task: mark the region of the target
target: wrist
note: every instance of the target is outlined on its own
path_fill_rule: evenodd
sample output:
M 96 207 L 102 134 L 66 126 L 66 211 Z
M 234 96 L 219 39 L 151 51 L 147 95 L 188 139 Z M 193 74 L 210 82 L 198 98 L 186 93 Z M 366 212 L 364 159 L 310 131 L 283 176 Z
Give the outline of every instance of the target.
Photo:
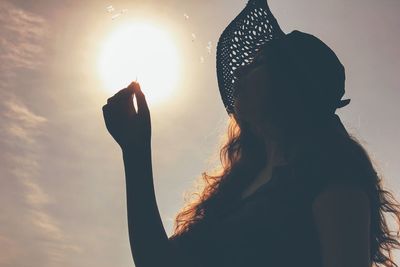
M 129 154 L 134 153 L 138 153 L 140 154 L 147 151 L 151 151 L 151 144 L 149 143 L 141 143 L 143 144 L 127 145 L 121 148 L 122 152 L 125 153 Z
M 138 146 L 128 146 L 123 148 L 122 150 L 122 154 L 123 158 L 126 163 L 143 165 L 152 159 L 151 152 L 151 146 L 149 145 L 142 145 Z

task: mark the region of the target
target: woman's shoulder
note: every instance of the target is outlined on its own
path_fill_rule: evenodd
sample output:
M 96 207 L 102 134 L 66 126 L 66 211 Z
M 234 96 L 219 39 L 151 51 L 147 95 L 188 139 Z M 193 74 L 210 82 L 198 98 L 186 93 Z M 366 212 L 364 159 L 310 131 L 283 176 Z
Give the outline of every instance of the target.
M 307 153 L 303 155 L 299 163 L 299 169 L 302 177 L 301 181 L 306 183 L 309 189 L 314 191 L 315 194 L 327 187 L 333 185 L 342 185 L 344 184 L 361 187 L 366 190 L 371 190 L 373 185 L 375 172 L 369 159 L 363 147 L 352 140 L 330 140 L 330 142 L 321 142 L 307 150 Z

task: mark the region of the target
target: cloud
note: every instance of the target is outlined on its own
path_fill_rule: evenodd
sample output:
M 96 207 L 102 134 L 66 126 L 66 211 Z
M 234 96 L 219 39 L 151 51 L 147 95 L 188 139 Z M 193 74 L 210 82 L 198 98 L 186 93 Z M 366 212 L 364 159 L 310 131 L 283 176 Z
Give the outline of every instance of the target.
M 15 241 L 9 238 L 0 235 L 0 248 L 2 249 L 2 253 L 0 253 L 0 265 L 3 266 L 7 264 L 13 259 L 14 259 L 21 255 L 19 255 L 19 251 L 17 245 Z
M 25 11 L 16 7 L 12 4 L 5 1 L 0 1 L 0 62 L 0 100 L 0 147 L 1 151 L 0 158 L 1 179 L 0 198 L 2 205 L 2 212 L 0 216 L 0 248 L 1 252 L 0 261 L 0 266 L 24 266 L 26 258 L 30 258 L 34 262 L 40 263 L 49 256 L 43 254 L 40 247 L 34 243 L 34 237 L 50 237 L 58 227 L 45 210 L 45 206 L 50 200 L 49 196 L 44 192 L 36 179 L 41 171 L 38 161 L 38 156 L 34 151 L 38 148 L 34 138 L 40 133 L 41 126 L 47 122 L 46 118 L 37 115 L 31 111 L 13 94 L 15 83 L 19 76 L 19 68 L 33 69 L 40 65 L 43 52 L 42 45 L 47 29 L 45 20 L 41 17 Z M 46 228 L 40 227 L 45 224 Z
M 5 75 L 12 76 L 12 70 L 19 68 L 35 69 L 43 63 L 44 50 L 42 45 L 45 41 L 49 30 L 47 21 L 40 16 L 16 7 L 12 4 L 6 1 L 0 1 L 0 60 L 2 63 L 0 67 L 3 76 Z
M 48 119 L 33 112 L 20 100 L 10 92 L 0 92 L 0 97 L 4 100 L 0 102 L 0 148 L 2 152 L 0 156 L 0 177 L 2 185 L 0 189 L 0 200 L 2 204 L 2 212 L 0 216 L 0 251 L 7 251 L 7 256 L 0 256 L 0 266 L 25 266 L 28 258 L 35 262 L 35 266 L 54 266 L 63 262 L 73 253 L 82 253 L 81 247 L 74 245 L 57 220 L 48 209 L 47 206 L 55 201 L 44 189 L 41 185 L 41 164 L 40 144 L 36 141 L 39 136 L 43 134 L 42 128 L 46 125 Z
M 25 106 L 18 104 L 15 101 L 7 100 L 3 102 L 5 109 L 3 116 L 8 119 L 8 127 L 4 129 L 7 132 L 14 137 L 24 141 L 31 145 L 34 143 L 33 135 L 36 135 L 40 128 L 38 126 L 48 120 L 44 117 L 38 116 L 29 111 Z
M 1 145 L 5 150 L 2 170 L 6 170 L 8 177 L 3 174 L 1 178 L 4 190 L 10 185 L 18 188 L 18 194 L 9 197 L 8 201 L 12 203 L 9 211 L 0 215 L 0 220 L 5 216 L 11 217 L 8 219 L 9 223 L 0 225 L 0 249 L 6 249 L 11 250 L 6 246 L 13 240 L 12 252 L 9 256 L 0 258 L 0 263 L 5 267 L 7 260 L 9 265 L 18 265 L 17 255 L 29 253 L 40 255 L 51 263 L 62 261 L 69 249 L 75 252 L 81 252 L 80 247 L 72 244 L 68 237 L 60 227 L 58 222 L 50 213 L 46 211 L 46 205 L 53 201 L 49 195 L 44 191 L 39 182 L 40 172 L 40 166 L 37 153 L 38 145 L 35 141 L 35 137 L 41 133 L 40 128 L 47 122 L 46 118 L 35 114 L 27 108 L 24 104 L 13 98 L 5 101 L 1 103 L 0 108 L 2 116 L 0 118 L 2 137 Z M 23 227 L 42 241 L 36 243 L 36 246 L 26 241 L 26 237 L 13 235 L 16 227 Z M 21 220 L 18 214 L 23 214 L 27 221 Z M 17 197 L 19 201 L 14 201 Z
M 53 266 L 64 261 L 72 253 L 83 252 L 79 246 L 74 245 L 57 220 L 48 209 L 48 205 L 54 202 L 53 198 L 47 193 L 41 185 L 40 144 L 36 141 L 38 136 L 43 134 L 42 130 L 48 121 L 48 119 L 35 113 L 13 93 L 18 79 L 21 68 L 26 69 L 35 69 L 43 63 L 45 47 L 48 31 L 48 24 L 44 18 L 32 13 L 21 9 L 6 1 L 0 1 L 0 63 L 0 124 L 0 170 L 1 185 L 0 190 L 0 200 L 2 204 L 2 212 L 0 216 L 0 248 L 1 252 L 0 261 L 0 266 L 26 266 L 27 259 L 36 266 Z
M 15 6 L 12 2 L 0 1 L 0 75 L 0 179 L 1 183 L 0 192 L 0 201 L 2 209 L 0 216 L 0 248 L 2 252 L 0 256 L 0 266 L 4 267 L 35 266 L 63 266 L 73 258 L 79 258 L 78 254 L 83 252 L 82 247 L 75 244 L 67 230 L 57 216 L 57 211 L 51 209 L 56 200 L 51 193 L 46 191 L 46 181 L 42 173 L 43 148 L 39 139 L 45 134 L 43 130 L 49 119 L 38 114 L 30 107 L 26 103 L 22 96 L 17 95 L 22 77 L 30 77 L 26 71 L 37 71 L 45 62 L 46 45 L 49 37 L 49 22 L 41 16 Z

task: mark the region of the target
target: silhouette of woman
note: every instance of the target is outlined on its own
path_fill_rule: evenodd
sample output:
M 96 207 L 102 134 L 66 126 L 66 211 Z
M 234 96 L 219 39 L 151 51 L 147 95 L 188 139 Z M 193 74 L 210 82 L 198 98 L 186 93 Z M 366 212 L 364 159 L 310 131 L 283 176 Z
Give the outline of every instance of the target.
M 225 106 L 229 112 L 229 125 L 224 143 L 220 151 L 221 168 L 212 174 L 202 173 L 201 177 L 206 183 L 201 192 L 193 192 L 199 199 L 190 201 L 176 216 L 173 235 L 168 237 L 164 229 L 157 205 L 153 183 L 151 155 L 151 126 L 149 109 L 139 84 L 134 82 L 108 99 L 102 110 L 107 129 L 122 149 L 125 172 L 129 239 L 134 262 L 136 267 L 165 266 L 189 267 L 296 266 L 333 267 L 350 266 L 396 266 L 391 256 L 391 249 L 400 247 L 398 235 L 391 235 L 384 212 L 392 213 L 400 224 L 400 205 L 389 191 L 383 189 L 382 182 L 367 152 L 356 138 L 348 133 L 335 112 L 336 108 L 346 106 L 350 101 L 340 99 L 345 90 L 337 85 L 344 84 L 344 68 L 334 67 L 322 59 L 330 53 L 327 47 L 319 51 L 315 46 L 317 39 L 310 35 L 295 31 L 286 37 L 270 41 L 259 49 L 251 62 L 236 70 L 235 74 L 238 79 L 234 86 L 232 103 Z M 308 55 L 309 64 L 306 71 L 291 61 L 283 47 L 293 44 L 298 48 L 302 43 L 300 55 Z M 307 76 L 322 78 L 319 86 L 315 86 Z M 136 97 L 138 110 L 133 105 L 132 96 Z
M 189 202 L 176 217 L 174 233 L 170 238 L 174 247 L 190 266 L 314 266 L 323 267 L 356 266 L 374 266 L 379 263 L 388 266 L 396 266 L 391 257 L 391 249 L 399 247 L 398 235 L 391 235 L 383 212 L 391 212 L 400 223 L 400 207 L 390 191 L 385 190 L 367 152 L 353 135 L 348 133 L 336 114 L 329 113 L 321 115 L 329 105 L 316 95 L 305 100 L 303 93 L 312 86 L 296 74 L 296 69 L 287 63 L 280 47 L 284 41 L 274 40 L 260 49 L 251 63 L 237 70 L 238 78 L 234 94 L 234 106 L 229 121 L 227 137 L 220 152 L 222 163 L 221 170 L 211 175 L 203 172 L 202 178 L 207 184 L 198 194 L 198 200 Z M 316 101 L 321 105 L 309 105 Z

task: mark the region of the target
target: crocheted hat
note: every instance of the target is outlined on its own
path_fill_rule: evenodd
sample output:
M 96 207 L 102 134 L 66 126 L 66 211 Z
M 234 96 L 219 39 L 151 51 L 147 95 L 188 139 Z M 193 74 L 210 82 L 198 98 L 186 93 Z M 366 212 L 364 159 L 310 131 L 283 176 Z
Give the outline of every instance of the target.
M 282 31 L 271 11 L 266 0 L 249 0 L 244 8 L 229 24 L 222 33 L 217 43 L 216 62 L 219 91 L 226 110 L 228 114 L 234 112 L 235 85 L 240 75 L 240 70 L 254 62 L 255 56 L 262 54 L 262 48 L 266 47 L 272 41 L 279 40 L 279 49 L 282 60 L 286 60 L 288 66 L 298 73 L 297 77 L 307 83 L 307 91 L 301 93 L 307 101 L 307 105 L 315 105 L 321 113 L 334 113 L 337 108 L 343 107 L 350 103 L 350 99 L 341 100 L 344 93 L 345 70 L 336 55 L 328 46 L 315 36 L 296 30 L 286 34 Z

